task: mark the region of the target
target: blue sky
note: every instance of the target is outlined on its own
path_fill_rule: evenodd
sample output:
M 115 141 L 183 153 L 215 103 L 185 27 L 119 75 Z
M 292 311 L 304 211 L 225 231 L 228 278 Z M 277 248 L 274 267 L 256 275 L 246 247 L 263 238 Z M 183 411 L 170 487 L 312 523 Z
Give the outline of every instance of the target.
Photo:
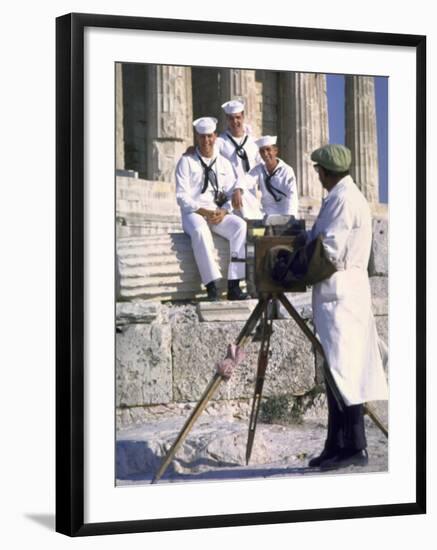
M 379 184 L 380 202 L 388 203 L 388 157 L 387 153 L 388 143 L 388 77 L 375 77 L 375 89 L 376 103 L 377 125 L 379 169 Z M 331 143 L 339 143 L 344 144 L 345 140 L 344 76 L 345 75 L 327 75 L 328 105 L 329 129 Z

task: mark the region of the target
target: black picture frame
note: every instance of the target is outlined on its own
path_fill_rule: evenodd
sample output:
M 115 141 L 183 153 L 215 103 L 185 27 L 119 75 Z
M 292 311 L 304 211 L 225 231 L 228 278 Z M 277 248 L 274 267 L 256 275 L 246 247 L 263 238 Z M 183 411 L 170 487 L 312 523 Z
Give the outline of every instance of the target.
M 87 14 L 68 14 L 56 19 L 56 182 L 56 274 L 57 278 L 56 305 L 56 531 L 71 536 L 78 536 L 265 524 L 418 514 L 426 512 L 426 312 L 426 125 L 426 36 L 229 23 Z M 84 314 L 84 244 L 86 237 L 84 230 L 84 33 L 85 27 L 95 27 L 136 30 L 305 40 L 351 44 L 357 43 L 406 47 L 415 49 L 417 66 L 416 83 L 416 252 L 416 391 L 416 501 L 393 504 L 306 510 L 278 511 L 211 516 L 181 517 L 98 523 L 84 523 Z

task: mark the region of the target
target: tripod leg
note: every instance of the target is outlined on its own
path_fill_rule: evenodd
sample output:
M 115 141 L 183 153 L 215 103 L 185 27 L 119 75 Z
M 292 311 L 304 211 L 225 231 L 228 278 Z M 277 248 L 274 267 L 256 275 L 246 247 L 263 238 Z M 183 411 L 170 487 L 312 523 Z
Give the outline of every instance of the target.
M 272 329 L 272 317 L 271 312 L 268 313 L 266 308 L 263 321 L 263 334 L 258 359 L 257 377 L 256 380 L 253 400 L 249 425 L 248 438 L 246 450 L 246 464 L 248 464 L 250 459 L 254 440 L 257 421 L 261 400 L 263 386 L 265 378 L 265 374 L 268 362 L 268 354 Z
M 165 472 L 175 455 L 178 449 L 188 434 L 197 419 L 203 411 L 222 381 L 222 377 L 216 373 L 210 382 L 200 400 L 192 412 L 190 416 L 184 425 L 177 438 L 168 452 L 160 467 L 152 480 L 152 484 L 157 482 Z
M 189 433 L 197 419 L 202 413 L 222 382 L 225 378 L 216 372 L 213 377 L 195 408 L 193 410 L 161 464 L 157 472 L 152 480 L 152 484 L 158 482 L 165 472 L 175 455 L 177 451 Z M 245 324 L 236 340 L 236 345 L 242 346 L 246 344 L 250 337 L 250 335 L 268 304 L 268 300 L 260 299 L 254 310 Z
M 364 413 L 368 415 L 375 424 L 382 432 L 385 436 L 387 439 L 388 437 L 388 430 L 373 408 L 369 403 L 365 403 L 364 406 Z

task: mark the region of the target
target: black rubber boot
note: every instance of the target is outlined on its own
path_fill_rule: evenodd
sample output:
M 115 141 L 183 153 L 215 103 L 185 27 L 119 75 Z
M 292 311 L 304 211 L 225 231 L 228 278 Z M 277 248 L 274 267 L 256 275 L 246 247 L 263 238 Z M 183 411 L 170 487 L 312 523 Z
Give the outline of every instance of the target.
M 212 281 L 206 285 L 207 295 L 207 301 L 211 301 L 211 302 L 219 300 L 218 295 L 217 287 L 216 286 L 215 281 Z

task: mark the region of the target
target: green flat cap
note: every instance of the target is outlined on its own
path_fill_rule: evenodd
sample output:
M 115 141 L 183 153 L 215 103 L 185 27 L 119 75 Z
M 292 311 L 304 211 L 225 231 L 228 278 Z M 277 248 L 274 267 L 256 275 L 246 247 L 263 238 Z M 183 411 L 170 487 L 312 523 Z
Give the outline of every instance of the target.
M 335 172 L 344 172 L 348 170 L 351 164 L 351 151 L 345 146 L 337 144 L 329 144 L 318 149 L 312 152 L 311 156 L 311 160 L 320 165 L 328 170 Z

